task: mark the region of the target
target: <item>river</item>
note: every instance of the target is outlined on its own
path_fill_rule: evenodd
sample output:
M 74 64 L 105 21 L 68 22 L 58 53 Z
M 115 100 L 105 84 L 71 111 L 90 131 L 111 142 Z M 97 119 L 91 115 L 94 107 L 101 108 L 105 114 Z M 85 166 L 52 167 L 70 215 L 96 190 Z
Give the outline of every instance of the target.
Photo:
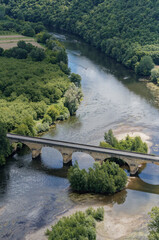
M 49 138 L 98 145 L 103 139 L 104 133 L 111 128 L 117 133 L 134 131 L 144 133 L 150 137 L 152 144 L 150 151 L 155 154 L 159 154 L 159 141 L 158 137 L 159 115 L 159 110 L 155 105 L 152 99 L 153 97 L 143 82 L 139 82 L 137 76 L 131 71 L 107 57 L 98 50 L 84 43 L 78 38 L 71 36 L 55 34 L 64 44 L 67 50 L 69 63 L 72 72 L 80 74 L 82 79 L 83 100 L 77 112 L 76 116 L 72 117 L 66 121 L 58 123 L 57 126 L 42 136 Z M 56 150 L 49 148 L 43 148 L 41 157 L 37 160 L 32 160 L 30 151 L 25 148 L 10 158 L 6 166 L 0 170 L 0 239 L 15 240 L 23 240 L 26 234 L 37 230 L 53 221 L 58 215 L 79 204 L 81 200 L 81 196 L 76 194 L 72 194 L 69 188 L 67 177 L 68 167 L 63 167 L 62 160 L 62 156 Z M 96 196 L 88 195 L 82 200 L 84 205 L 98 203 L 111 206 L 113 214 L 127 214 L 131 216 L 142 212 L 146 213 L 155 205 L 159 205 L 158 195 L 159 193 L 159 166 L 152 164 L 148 164 L 143 166 L 138 176 L 130 179 L 127 189 L 113 196 Z M 73 162 L 77 160 L 81 168 L 87 168 L 93 165 L 94 160 L 86 154 L 80 153 L 73 153 Z

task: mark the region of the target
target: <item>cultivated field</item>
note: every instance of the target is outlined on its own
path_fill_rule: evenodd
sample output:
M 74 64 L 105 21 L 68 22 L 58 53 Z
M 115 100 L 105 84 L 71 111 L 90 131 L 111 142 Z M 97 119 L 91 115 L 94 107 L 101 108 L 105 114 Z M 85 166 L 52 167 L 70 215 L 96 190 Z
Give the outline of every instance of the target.
M 43 48 L 40 44 L 36 42 L 34 38 L 24 36 L 20 35 L 0 35 L 0 47 L 4 49 L 5 51 L 5 49 L 9 49 L 13 47 L 16 47 L 17 46 L 17 42 L 21 40 L 25 41 L 27 43 L 31 43 L 31 44 L 40 48 Z

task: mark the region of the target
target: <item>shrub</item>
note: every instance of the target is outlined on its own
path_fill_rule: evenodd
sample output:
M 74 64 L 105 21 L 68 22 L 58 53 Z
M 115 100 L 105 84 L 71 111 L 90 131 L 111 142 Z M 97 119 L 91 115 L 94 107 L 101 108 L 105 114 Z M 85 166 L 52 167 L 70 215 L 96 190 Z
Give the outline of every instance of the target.
M 154 66 L 154 64 L 152 58 L 149 56 L 144 56 L 144 58 L 143 56 L 138 64 L 137 64 L 135 69 L 136 73 L 141 75 L 148 76 L 151 74 L 151 71 Z
M 122 150 L 132 151 L 142 153 L 147 153 L 148 151 L 148 147 L 146 143 L 144 142 L 142 142 L 142 140 L 140 136 L 135 136 L 137 137 L 133 138 L 128 135 L 127 135 L 125 139 L 118 141 L 114 135 L 112 130 L 110 129 L 104 136 L 105 142 L 100 142 L 100 146 L 103 147 L 110 148 L 114 148 Z
M 151 71 L 151 81 L 153 81 L 155 83 L 159 83 L 159 68 L 153 68 Z
M 39 123 L 36 128 L 37 128 L 37 133 L 45 132 L 49 130 L 49 123 L 47 122 L 43 122 L 45 123 Z
M 151 220 L 148 225 L 149 232 L 148 239 L 151 240 L 158 240 L 159 238 L 159 207 L 153 207 L 150 213 L 149 214 L 151 218 Z
M 64 104 L 68 109 L 70 113 L 70 115 L 74 115 L 76 112 L 80 103 L 81 99 L 83 95 L 82 94 L 81 89 L 78 88 L 72 83 L 66 92 L 64 96 L 65 97 L 65 101 Z
M 98 208 L 96 211 L 91 207 L 86 210 L 87 215 L 91 215 L 95 220 L 99 221 L 103 221 L 104 217 L 104 208 L 102 207 Z
M 56 107 L 53 105 L 52 105 L 47 109 L 47 113 L 46 114 L 50 116 L 53 122 L 54 121 L 55 121 L 60 114 Z
M 43 61 L 45 57 L 45 53 L 43 49 L 39 48 L 35 47 L 37 48 L 33 48 L 29 55 L 31 56 L 29 57 L 31 57 L 33 61 Z
M 9 142 L 6 136 L 7 132 L 7 131 L 4 124 L 2 123 L 0 123 L 0 166 L 5 164 L 6 160 L 5 158 L 11 153 L 11 150 Z
M 71 73 L 70 80 L 72 82 L 78 87 L 81 87 L 81 76 L 79 74 Z
M 80 169 L 77 162 L 76 161 L 75 165 L 70 168 L 68 172 L 68 178 L 70 183 L 73 190 L 82 193 L 89 192 L 93 193 L 112 194 L 121 190 L 125 187 L 127 180 L 127 176 L 125 172 L 116 163 L 107 161 L 101 165 L 97 163 L 95 163 L 93 169 L 89 167 L 89 173 L 88 171 L 87 173 L 85 169 L 80 170 Z
M 80 211 L 68 217 L 65 217 L 61 218 L 55 226 L 52 226 L 52 230 L 51 231 L 47 230 L 46 235 L 48 235 L 48 239 L 51 240 L 69 240 L 73 239 L 86 240 L 95 240 L 96 238 L 96 233 L 95 229 L 96 225 L 95 218 L 94 216 L 98 215 L 97 212 L 99 213 L 101 210 L 102 209 L 103 215 L 104 217 L 104 212 L 103 208 L 102 208 L 97 209 L 97 211 L 96 211 L 92 209 L 93 214 L 89 214 L 90 212 L 88 209 L 85 213 Z M 101 221 L 100 219 L 97 220 Z M 102 218 L 101 218 L 102 220 L 104 219 Z
M 49 33 L 45 32 L 41 32 L 36 35 L 37 39 L 37 42 L 42 43 L 44 43 L 45 44 L 47 40 L 51 38 L 51 35 Z
M 52 122 L 52 119 L 49 115 L 45 114 L 43 120 L 42 119 L 43 124 L 45 122 L 47 122 L 50 126 Z

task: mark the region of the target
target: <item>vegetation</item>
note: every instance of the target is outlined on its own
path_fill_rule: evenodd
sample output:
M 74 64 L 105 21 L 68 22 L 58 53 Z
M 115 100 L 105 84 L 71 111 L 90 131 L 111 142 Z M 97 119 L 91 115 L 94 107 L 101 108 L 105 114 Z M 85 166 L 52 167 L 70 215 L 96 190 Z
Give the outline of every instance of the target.
M 0 123 L 0 166 L 4 165 L 6 161 L 5 159 L 11 152 L 11 148 L 8 140 L 6 136 L 6 132 L 7 134 L 5 126 L 3 123 Z
M 66 52 L 64 46 L 44 30 L 44 26 L 41 24 L 34 24 L 34 29 L 31 29 L 32 24 L 31 23 L 23 30 L 23 34 L 30 36 L 38 32 L 37 37 L 38 41 L 46 45 L 46 47 L 41 48 L 33 46 L 31 43 L 27 43 L 21 39 L 17 44 L 17 46 L 6 50 L 0 47 L 0 62 L 1 66 L 0 75 L 0 118 L 3 125 L 5 123 L 6 132 L 9 131 L 23 135 L 34 136 L 38 133 L 48 130 L 50 125 L 54 123 L 57 120 L 64 120 L 75 113 L 79 105 L 82 95 L 80 87 L 80 83 L 81 79 L 79 75 L 70 75 L 70 70 L 68 67 L 68 61 Z M 2 163 L 5 162 L 4 158 L 8 155 L 8 151 L 2 147 L 2 153 L 0 158 Z M 6 24 L 6 19 L 4 19 L 4 23 Z M 72 84 L 71 82 L 72 76 L 73 77 Z
M 44 25 L 48 28 L 60 28 L 72 33 L 77 34 L 89 43 L 99 48 L 108 55 L 123 63 L 126 66 L 135 70 L 143 57 L 146 56 L 150 56 L 155 64 L 159 64 L 159 46 L 158 33 L 159 25 L 158 18 L 159 4 L 158 0 L 152 0 L 148 1 L 140 0 L 141 1 L 121 0 L 117 1 L 113 0 L 90 0 L 86 1 L 73 0 L 45 1 L 41 0 L 37 2 L 36 0 L 2 0 L 1 2 L 0 17 L 2 21 L 0 28 L 1 31 L 7 30 L 11 31 L 15 30 L 23 34 L 32 35 L 44 31 Z M 136 73 L 148 75 L 147 70 L 143 71 L 140 71 L 140 66 Z M 13 22 L 10 18 L 14 18 Z
M 80 193 L 84 193 L 88 192 L 92 193 L 113 194 L 116 192 L 121 191 L 125 186 L 127 182 L 127 176 L 125 172 L 119 166 L 119 165 L 113 162 L 106 161 L 106 162 L 101 165 L 97 163 L 95 163 L 93 168 L 89 168 L 89 170 L 87 173 L 85 169 L 80 170 L 77 161 L 74 166 L 70 167 L 68 174 L 68 178 L 70 182 L 72 190 Z
M 132 152 L 147 153 L 148 151 L 148 147 L 146 143 L 144 142 L 142 142 L 141 138 L 138 136 L 137 136 L 133 138 L 128 135 L 127 136 L 125 139 L 126 140 L 122 140 L 118 141 L 116 137 L 114 135 L 112 130 L 111 129 L 107 132 L 109 133 L 105 133 L 104 138 L 105 142 L 100 142 L 100 146 L 103 147 L 109 148 L 113 148 L 121 150 L 134 151 Z
M 46 235 L 48 235 L 48 240 L 52 240 L 56 239 L 57 240 L 76 239 L 81 239 L 95 240 L 96 238 L 96 229 L 95 231 L 96 224 L 95 219 L 98 221 L 102 221 L 104 217 L 104 209 L 99 207 L 96 211 L 91 208 L 84 213 L 85 212 L 77 212 L 69 217 L 65 217 L 61 218 L 55 226 L 52 226 L 52 230 L 51 231 L 47 230 Z
M 151 240 L 158 240 L 159 238 L 159 207 L 153 207 L 150 213 L 149 214 L 151 218 L 151 222 L 150 220 L 148 227 L 149 231 L 148 239 Z

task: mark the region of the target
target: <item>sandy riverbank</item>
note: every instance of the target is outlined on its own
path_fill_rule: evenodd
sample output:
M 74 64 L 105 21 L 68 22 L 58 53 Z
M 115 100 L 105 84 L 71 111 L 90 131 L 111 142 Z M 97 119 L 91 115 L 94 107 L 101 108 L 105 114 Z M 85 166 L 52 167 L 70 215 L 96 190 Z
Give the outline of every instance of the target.
M 147 225 L 148 219 L 147 215 L 142 214 L 140 215 L 130 216 L 125 214 L 119 215 L 115 214 L 113 211 L 111 206 L 104 206 L 104 211 L 105 213 L 104 217 L 104 221 L 100 222 L 97 222 L 96 227 L 97 236 L 97 240 L 117 240 L 136 239 L 136 240 L 143 239 L 147 239 Z M 62 215 L 57 217 L 56 221 L 53 222 L 49 225 L 33 233 L 27 235 L 25 239 L 26 240 L 47 240 L 45 233 L 47 229 L 51 229 L 51 225 L 53 225 L 63 216 L 68 216 L 76 212 L 77 211 L 84 211 L 90 206 L 78 206 L 68 211 Z M 99 206 L 93 206 L 95 209 Z
M 148 153 L 150 152 L 150 148 L 152 145 L 151 137 L 146 134 L 142 132 L 142 127 L 132 127 L 123 125 L 117 128 L 118 129 L 113 130 L 115 136 L 118 140 L 125 139 L 128 134 L 131 138 L 132 137 L 140 136 L 143 142 L 146 142 L 148 146 Z
M 97 223 L 96 230 L 97 228 L 97 240 L 130 240 L 128 239 L 142 240 L 140 239 L 147 240 L 147 227 L 148 219 L 147 212 L 150 210 L 145 210 L 145 212 L 140 214 L 130 215 L 124 213 L 116 214 L 113 210 L 112 204 L 103 205 L 105 213 L 104 221 Z M 33 233 L 28 234 L 24 240 L 47 240 L 45 233 L 47 229 L 51 229 L 51 226 L 55 224 L 60 218 L 64 216 L 68 216 L 78 211 L 84 211 L 91 206 L 95 208 L 101 206 L 99 202 L 99 206 L 95 203 L 89 204 L 84 201 L 81 205 L 77 204 L 77 206 L 60 215 L 55 218 L 57 219 L 49 225 Z M 116 137 L 120 140 L 124 138 L 128 135 L 132 136 L 130 137 L 140 136 L 142 140 L 148 144 L 149 150 L 152 144 L 149 136 L 142 132 L 142 128 L 126 126 L 125 125 L 119 127 L 113 131 Z

